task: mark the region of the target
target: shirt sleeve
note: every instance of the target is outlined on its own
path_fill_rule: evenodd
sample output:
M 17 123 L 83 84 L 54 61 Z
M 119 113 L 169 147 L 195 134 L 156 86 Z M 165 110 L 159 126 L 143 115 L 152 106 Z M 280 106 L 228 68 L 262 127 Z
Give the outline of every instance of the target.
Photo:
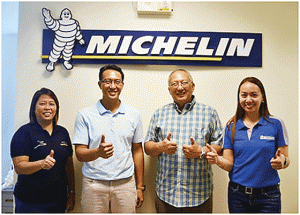
M 212 116 L 210 124 L 211 136 L 210 140 L 210 144 L 221 145 L 223 144 L 222 140 L 222 136 L 223 130 L 221 122 L 216 111 L 214 109 L 212 115 Z
M 30 135 L 23 126 L 21 128 L 17 130 L 12 139 L 10 149 L 11 147 L 11 157 L 24 156 L 30 156 L 30 155 L 32 151 L 32 147 Z
M 72 143 L 75 145 L 77 144 L 88 145 L 89 141 L 88 128 L 86 123 L 85 122 L 84 118 L 80 112 L 79 112 L 76 119 L 75 124 L 73 139 Z
M 232 126 L 232 123 L 230 126 L 231 128 L 227 129 L 229 128 L 226 126 L 223 133 L 224 133 L 223 138 L 223 148 L 226 149 L 233 149 L 231 141 L 231 134 L 230 129 L 231 131 Z
M 139 143 L 143 142 L 143 129 L 142 120 L 140 114 L 138 114 L 137 120 L 137 124 L 134 135 L 133 143 Z
M 278 120 L 276 124 L 277 131 L 276 140 L 277 147 L 286 146 L 284 145 L 289 145 L 289 142 L 288 133 L 284 123 L 282 120 L 278 119 Z
M 65 134 L 67 142 L 69 149 L 68 157 L 69 156 L 73 156 L 73 150 L 71 141 L 70 136 L 68 130 L 64 128 L 65 132 Z
M 158 142 L 157 134 L 156 129 L 156 114 L 154 114 L 151 118 L 148 128 L 147 134 L 145 138 L 145 142 L 152 141 Z

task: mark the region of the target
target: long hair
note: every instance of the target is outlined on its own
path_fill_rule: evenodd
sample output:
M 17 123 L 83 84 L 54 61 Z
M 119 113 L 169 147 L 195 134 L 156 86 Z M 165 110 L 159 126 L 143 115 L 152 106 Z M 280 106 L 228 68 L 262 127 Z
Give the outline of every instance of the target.
M 43 96 L 44 94 L 49 96 L 55 101 L 57 109 L 56 112 L 56 114 L 53 119 L 53 126 L 57 125 L 57 123 L 59 115 L 59 102 L 54 92 L 49 89 L 45 88 L 41 88 L 40 90 L 36 91 L 34 95 L 33 96 L 31 103 L 29 115 L 30 121 L 32 123 L 38 123 L 36 117 L 35 108 L 36 110 L 36 104 L 42 94 Z
M 261 81 L 258 79 L 254 77 L 248 77 L 244 79 L 243 79 L 238 88 L 237 99 L 237 109 L 235 115 L 228 121 L 226 125 L 228 131 L 231 124 L 232 123 L 231 142 L 233 143 L 235 136 L 236 128 L 236 124 L 239 119 L 244 117 L 245 112 L 243 108 L 241 107 L 240 102 L 239 96 L 241 87 L 244 83 L 248 82 L 252 83 L 256 85 L 260 88 L 261 94 L 262 92 L 263 101 L 260 106 L 260 115 L 264 117 L 267 121 L 269 121 L 267 117 L 271 115 L 268 109 L 266 95 L 264 87 Z

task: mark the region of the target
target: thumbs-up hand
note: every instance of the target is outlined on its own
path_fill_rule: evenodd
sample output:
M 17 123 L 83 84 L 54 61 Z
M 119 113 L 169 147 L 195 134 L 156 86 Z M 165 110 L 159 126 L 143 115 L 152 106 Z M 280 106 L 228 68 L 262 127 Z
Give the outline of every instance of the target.
M 276 170 L 279 170 L 284 168 L 285 156 L 282 154 L 280 149 L 278 149 L 275 155 L 275 159 L 274 156 L 270 161 L 272 168 Z
M 207 158 L 208 163 L 213 164 L 217 164 L 219 157 L 216 150 L 210 145 L 208 144 L 206 144 L 206 146 L 209 150 L 206 155 L 206 160 Z
M 54 152 L 53 148 L 50 152 L 50 154 L 43 160 L 42 165 L 42 169 L 50 170 L 50 169 L 55 165 L 56 161 L 54 158 Z
M 99 143 L 98 152 L 97 150 L 99 157 L 101 157 L 106 159 L 112 156 L 114 151 L 113 150 L 113 144 L 109 142 L 105 142 L 105 135 L 102 135 L 100 145 Z
M 171 132 L 169 132 L 167 136 L 162 142 L 162 152 L 166 153 L 167 154 L 175 154 L 177 150 L 177 145 L 176 143 L 171 141 Z
M 190 159 L 199 158 L 202 152 L 202 149 L 201 148 L 192 137 L 190 137 L 191 145 L 185 144 L 183 145 L 182 149 L 184 154 L 186 158 Z

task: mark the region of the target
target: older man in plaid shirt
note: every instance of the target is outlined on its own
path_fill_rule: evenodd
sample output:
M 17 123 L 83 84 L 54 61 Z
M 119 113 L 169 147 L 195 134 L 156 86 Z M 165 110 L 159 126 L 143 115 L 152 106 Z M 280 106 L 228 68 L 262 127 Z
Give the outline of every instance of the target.
M 212 213 L 212 208 L 213 174 L 211 166 L 205 158 L 205 154 L 210 150 L 204 145 L 209 144 L 220 153 L 222 146 L 222 127 L 217 112 L 211 107 L 197 102 L 193 93 L 195 86 L 192 77 L 189 72 L 181 69 L 172 72 L 169 77 L 169 90 L 174 102 L 157 109 L 151 119 L 145 141 L 145 151 L 149 156 L 158 157 L 158 167 L 155 185 L 157 197 L 155 202 L 157 213 L 191 213 L 195 212 L 200 213 Z

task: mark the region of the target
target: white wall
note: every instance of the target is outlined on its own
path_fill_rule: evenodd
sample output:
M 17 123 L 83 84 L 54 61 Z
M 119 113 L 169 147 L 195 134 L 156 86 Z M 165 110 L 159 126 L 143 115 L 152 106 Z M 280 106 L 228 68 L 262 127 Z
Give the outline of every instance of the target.
M 72 11 L 73 17 L 79 21 L 82 29 L 130 30 L 195 31 L 262 33 L 263 37 L 263 68 L 215 67 L 184 66 L 191 73 L 196 84 L 195 94 L 198 101 L 213 106 L 218 112 L 223 124 L 234 114 L 236 106 L 236 94 L 239 83 L 245 76 L 256 76 L 263 82 L 266 89 L 270 112 L 285 121 L 289 134 L 291 144 L 289 150 L 292 163 L 288 169 L 280 171 L 282 195 L 282 213 L 298 213 L 298 58 L 298 3 L 244 2 L 240 3 L 230 2 L 174 2 L 173 5 L 174 11 L 170 17 L 160 16 L 138 16 L 135 9 L 136 3 L 128 2 L 91 2 L 87 3 L 75 2 L 20 2 L 20 10 L 16 102 L 16 129 L 28 121 L 28 114 L 30 102 L 34 92 L 44 86 L 54 90 L 60 100 L 61 108 L 59 123 L 68 129 L 72 138 L 75 118 L 79 109 L 96 102 L 102 95 L 97 85 L 99 68 L 104 65 L 75 65 L 72 71 L 67 71 L 62 65 L 58 65 L 53 73 L 49 73 L 45 69 L 46 64 L 41 64 L 42 44 L 42 29 L 46 28 L 41 11 L 43 7 L 49 8 L 54 18 L 58 18 L 62 9 L 66 7 Z M 145 134 L 152 113 L 159 107 L 173 100 L 167 90 L 167 77 L 170 72 L 182 66 L 125 65 L 121 65 L 125 73 L 125 84 L 121 97 L 122 101 L 134 106 L 139 109 L 143 120 Z M 227 187 L 228 177 L 226 172 L 214 166 L 214 184 L 215 182 L 213 209 L 215 213 L 227 213 Z M 147 189 L 145 195 L 146 199 L 143 206 L 138 212 L 155 212 L 154 205 L 154 185 L 156 160 L 146 156 L 145 165 L 145 182 Z M 76 212 L 81 212 L 80 197 L 82 176 L 81 171 L 81 165 L 74 156 L 76 168 Z
M 2 73 L 2 83 L 1 87 L 2 93 L 2 104 L 1 113 L 2 117 L 1 132 L 1 149 L 2 153 L 1 166 L 1 174 L 2 178 L 1 183 L 4 183 L 8 173 L 12 168 L 12 163 L 10 155 L 10 142 L 13 135 L 15 126 L 14 121 L 16 79 L 17 51 L 17 40 L 18 24 L 19 2 L 1 2 L 2 27 L 2 42 L 1 46 L 2 52 L 2 63 L 1 67 Z

